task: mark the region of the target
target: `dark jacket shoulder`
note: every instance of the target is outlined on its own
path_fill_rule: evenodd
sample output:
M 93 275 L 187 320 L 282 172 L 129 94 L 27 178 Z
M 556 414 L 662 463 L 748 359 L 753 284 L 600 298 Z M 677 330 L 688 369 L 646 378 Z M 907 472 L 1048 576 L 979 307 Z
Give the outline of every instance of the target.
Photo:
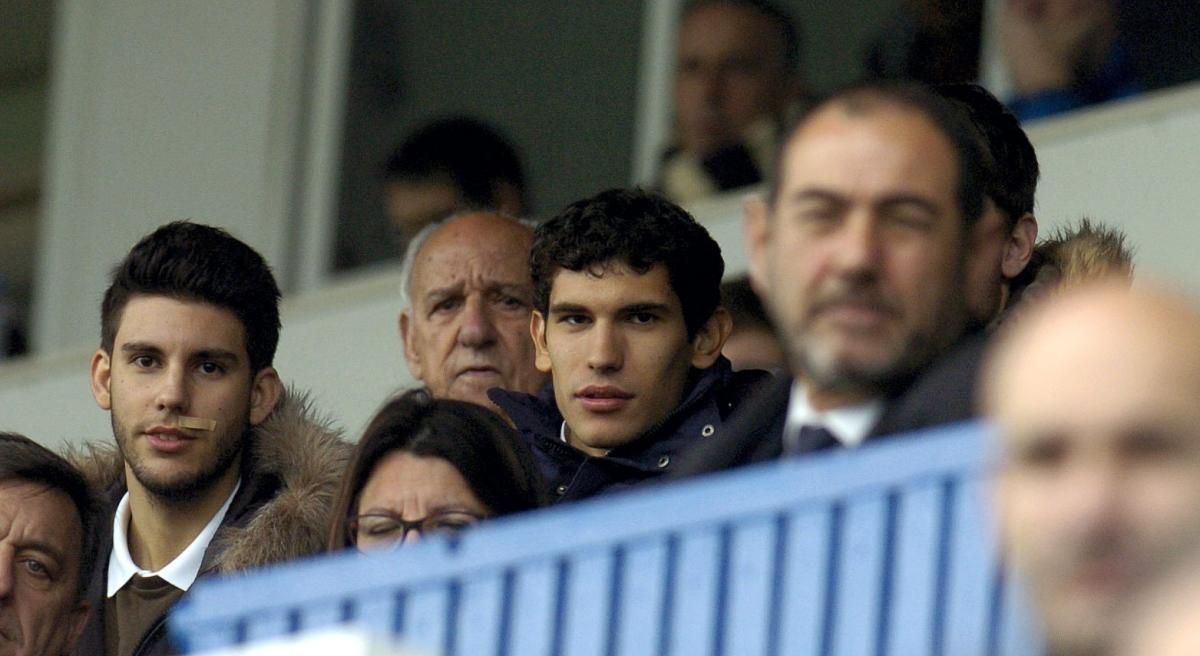
M 561 441 L 562 416 L 555 404 L 553 386 L 549 384 L 536 395 L 493 389 L 488 395 L 512 420 L 523 438 L 531 448 L 548 488 L 550 498 L 560 501 L 578 499 L 635 485 L 659 478 L 671 470 L 680 454 L 689 446 L 717 434 L 727 419 L 769 375 L 760 371 L 732 371 L 727 359 L 721 357 L 711 368 L 692 371 L 692 380 L 684 400 L 657 428 L 633 442 L 615 448 L 603 457 L 592 457 Z

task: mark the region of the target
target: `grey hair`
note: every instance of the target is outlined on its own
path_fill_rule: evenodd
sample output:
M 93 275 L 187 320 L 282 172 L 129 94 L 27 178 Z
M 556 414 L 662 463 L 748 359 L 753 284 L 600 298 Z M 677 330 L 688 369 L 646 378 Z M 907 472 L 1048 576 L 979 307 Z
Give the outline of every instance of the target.
M 466 215 L 482 213 L 480 209 L 468 209 L 455 212 L 446 217 L 425 226 L 415 234 L 406 246 L 400 271 L 400 311 L 408 310 L 411 306 L 411 288 L 413 265 L 417 255 L 434 231 Z M 511 221 L 532 230 L 536 227 L 538 222 L 531 218 L 517 218 L 502 212 L 488 210 L 483 212 Z

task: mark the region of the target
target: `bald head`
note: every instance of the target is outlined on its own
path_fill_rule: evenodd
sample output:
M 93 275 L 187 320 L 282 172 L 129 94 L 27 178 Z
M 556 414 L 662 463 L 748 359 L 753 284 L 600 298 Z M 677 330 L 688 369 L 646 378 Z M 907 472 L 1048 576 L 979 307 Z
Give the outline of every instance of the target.
M 1116 620 L 1126 613 L 1130 597 L 1178 554 L 1186 552 L 1200 530 L 1200 350 L 1200 314 L 1189 301 L 1163 292 L 1128 289 L 1128 282 L 1080 288 L 1037 307 L 1000 340 L 986 368 L 983 389 L 985 409 L 1001 435 L 1002 461 L 996 487 L 1003 545 L 1010 560 L 1023 573 L 1045 627 L 1052 653 L 1108 653 Z
M 534 365 L 533 345 L 529 331 L 532 291 L 527 259 L 533 231 L 515 219 L 492 213 L 473 212 L 455 216 L 422 232 L 413 242 L 405 261 L 404 287 L 407 296 L 398 323 L 410 371 L 435 397 L 463 400 L 491 406 L 485 392 L 492 387 L 535 393 L 546 378 Z

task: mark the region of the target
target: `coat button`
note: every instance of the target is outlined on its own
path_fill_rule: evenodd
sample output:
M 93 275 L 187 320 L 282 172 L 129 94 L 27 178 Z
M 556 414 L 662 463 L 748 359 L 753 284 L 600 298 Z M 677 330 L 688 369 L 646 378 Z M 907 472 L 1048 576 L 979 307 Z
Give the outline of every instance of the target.
M 665 468 L 669 465 L 670 461 L 670 457 L 665 455 L 659 458 L 657 462 L 657 467 L 661 469 Z
M 567 489 L 567 485 L 560 485 L 555 488 L 555 492 L 557 496 L 562 496 L 566 493 Z
M 706 437 L 713 435 L 715 432 L 715 427 L 711 424 L 706 424 L 701 431 L 701 436 Z

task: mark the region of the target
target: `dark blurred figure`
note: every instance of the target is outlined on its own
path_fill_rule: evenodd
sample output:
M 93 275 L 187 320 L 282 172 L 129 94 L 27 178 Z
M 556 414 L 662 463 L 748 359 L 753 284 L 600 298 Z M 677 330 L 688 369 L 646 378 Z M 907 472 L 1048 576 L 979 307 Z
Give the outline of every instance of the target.
M 520 158 L 512 145 L 493 128 L 473 118 L 455 117 L 435 121 L 419 129 L 400 144 L 384 166 L 386 211 L 392 227 L 400 239 L 402 248 L 422 227 L 465 209 L 482 209 L 495 210 L 510 216 L 521 217 L 529 211 L 524 172 Z
M 455 534 L 484 519 L 533 509 L 543 505 L 542 486 L 530 453 L 514 430 L 493 411 L 468 402 L 433 398 L 424 390 L 413 390 L 388 401 L 371 420 L 346 471 L 335 503 L 329 545 L 331 551 L 353 546 L 361 550 L 390 548 L 434 534 Z
M 674 202 L 687 203 L 723 191 L 761 182 L 773 155 L 781 121 L 789 105 L 800 96 L 799 58 L 800 40 L 792 18 L 778 6 L 763 0 L 693 0 L 683 8 L 678 36 L 676 77 L 674 83 L 674 142 L 665 153 L 659 174 L 658 185 Z
M 886 79 L 909 79 L 931 84 L 970 82 L 978 79 L 983 12 L 983 0 L 905 0 L 889 19 L 868 49 L 866 67 L 870 76 Z
M 786 366 L 786 359 L 781 346 L 759 297 L 753 289 L 747 275 L 744 274 L 723 283 L 721 287 L 721 299 L 733 322 L 733 329 L 722 350 L 722 354 L 729 359 L 734 370 L 757 369 L 772 371 L 782 371 Z
M 1000 19 L 1001 47 L 1016 96 L 1008 103 L 1022 120 L 1031 120 L 1090 105 L 1190 81 L 1200 77 L 1200 51 L 1194 35 L 1200 30 L 1200 15 L 1193 0 L 1005 0 Z
M 973 125 L 986 155 L 986 165 L 984 210 L 979 220 L 980 241 L 977 253 L 967 263 L 967 301 L 974 322 L 980 325 L 992 324 L 1012 302 L 1014 290 L 1031 260 L 1038 234 L 1038 223 L 1033 213 L 1036 189 L 1040 172 L 1035 150 L 1015 116 L 1006 109 L 1002 103 L 983 87 L 973 84 L 951 84 L 937 87 L 937 92 L 961 106 Z

